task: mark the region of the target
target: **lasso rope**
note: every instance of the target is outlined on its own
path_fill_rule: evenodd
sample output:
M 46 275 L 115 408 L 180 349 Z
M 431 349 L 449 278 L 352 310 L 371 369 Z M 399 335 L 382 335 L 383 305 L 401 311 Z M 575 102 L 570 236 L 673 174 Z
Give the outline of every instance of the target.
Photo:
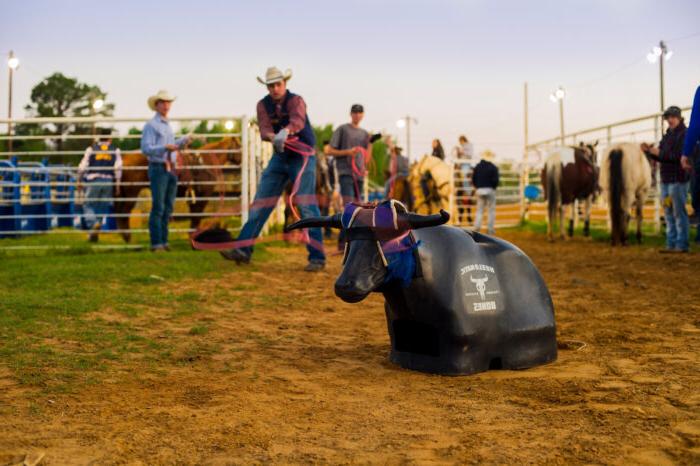
M 294 240 L 303 244 L 307 244 L 316 249 L 323 251 L 323 244 L 310 238 L 306 228 L 302 233 L 301 238 L 296 238 L 289 235 L 276 235 L 262 239 L 256 238 L 213 243 L 197 241 L 200 236 L 209 229 L 201 229 L 191 234 L 190 239 L 193 248 L 201 250 L 224 250 L 235 249 L 252 246 L 257 243 L 281 240 Z M 297 195 L 303 174 L 307 167 L 309 158 L 315 154 L 315 149 L 299 140 L 298 137 L 289 137 L 285 143 L 285 149 L 300 155 L 303 159 L 302 165 L 294 181 L 292 191 L 288 199 L 288 205 L 295 219 L 299 220 L 300 216 L 294 205 L 294 200 L 304 205 L 316 203 L 316 194 Z M 278 202 L 279 196 L 255 199 L 250 205 L 249 210 L 274 207 Z

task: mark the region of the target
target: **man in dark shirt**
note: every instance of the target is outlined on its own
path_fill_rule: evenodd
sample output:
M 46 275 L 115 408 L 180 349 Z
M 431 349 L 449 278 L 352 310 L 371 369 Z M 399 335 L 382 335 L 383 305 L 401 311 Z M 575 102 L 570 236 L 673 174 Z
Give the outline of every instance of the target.
M 220 253 L 224 258 L 241 263 L 249 263 L 253 250 L 252 242 L 260 233 L 288 181 L 293 181 L 298 188 L 297 195 L 300 218 L 316 217 L 320 214 L 315 194 L 316 176 L 316 164 L 315 155 L 302 154 L 285 146 L 288 137 L 313 151 L 315 144 L 315 137 L 306 110 L 306 105 L 302 97 L 289 92 L 286 87 L 287 80 L 291 78 L 291 70 L 284 73 L 273 66 L 267 70 L 265 79 L 257 79 L 268 88 L 268 95 L 257 103 L 257 116 L 262 139 L 273 143 L 274 153 L 260 180 L 254 201 L 250 209 L 250 217 L 243 227 L 238 238 L 242 246 Z M 309 228 L 310 241 L 307 245 L 309 263 L 304 270 L 316 273 L 326 267 L 321 228 Z
M 364 107 L 359 104 L 353 104 L 350 111 L 351 121 L 338 127 L 333 133 L 328 150 L 329 155 L 334 156 L 336 173 L 338 177 L 343 204 L 361 200 L 365 178 L 365 161 L 362 153 L 357 149 L 362 148 L 369 151 L 370 134 L 359 126 L 364 116 Z
M 495 158 L 495 154 L 488 150 L 481 154 L 481 160 L 473 170 L 472 179 L 473 184 L 476 190 L 477 204 L 477 209 L 475 227 L 475 231 L 480 231 L 482 220 L 484 207 L 488 208 L 488 227 L 487 231 L 490 236 L 495 233 L 494 227 L 495 219 L 496 195 L 496 190 L 499 183 L 499 170 L 493 162 Z
M 370 136 L 368 132 L 359 126 L 364 116 L 364 107 L 359 104 L 353 104 L 350 111 L 351 122 L 341 125 L 334 131 L 328 148 L 327 153 L 333 157 L 343 205 L 353 202 L 359 202 L 362 198 L 364 187 L 366 171 L 364 156 L 360 149 L 364 149 L 368 154 L 370 150 Z M 341 230 L 338 240 L 338 248 L 342 251 L 344 247 L 344 231 Z
M 664 208 L 664 215 L 666 222 L 666 249 L 661 252 L 688 252 L 689 246 L 689 221 L 686 209 L 686 200 L 689 187 L 689 175 L 682 165 L 683 146 L 687 128 L 682 117 L 680 108 L 676 106 L 671 106 L 664 112 L 663 117 L 669 126 L 658 147 L 643 147 L 646 154 L 660 163 L 661 183 L 661 197 Z

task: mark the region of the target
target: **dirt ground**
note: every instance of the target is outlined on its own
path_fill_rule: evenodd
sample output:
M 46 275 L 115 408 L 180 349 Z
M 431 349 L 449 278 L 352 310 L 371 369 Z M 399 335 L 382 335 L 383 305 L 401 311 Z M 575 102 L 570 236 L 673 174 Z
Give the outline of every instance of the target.
M 378 463 L 387 464 L 482 463 L 700 464 L 700 254 L 664 256 L 649 248 L 612 249 L 606 245 L 578 239 L 550 245 L 542 237 L 519 232 L 503 235 L 528 253 L 542 272 L 555 302 L 560 350 L 556 363 L 524 371 L 493 371 L 472 376 L 444 377 L 406 371 L 387 362 L 389 345 L 381 295 L 374 295 L 361 304 L 347 305 L 333 295 L 333 282 L 340 269 L 340 257 L 333 257 L 327 271 L 313 276 L 300 271 L 306 259 L 302 247 L 272 249 L 278 258 L 245 273 L 230 263 L 224 279 L 169 285 L 205 291 L 212 296 L 227 292 L 228 300 L 206 299 L 194 315 L 174 318 L 158 308 L 138 317 L 142 334 L 171 340 L 183 356 L 178 364 L 152 370 L 140 361 L 124 362 L 106 380 L 79 393 L 39 399 L 41 415 L 26 415 L 33 394 L 15 384 L 0 363 L 0 403 L 16 403 L 19 415 L 0 422 L 0 465 L 33 451 L 46 454 L 41 464 L 139 464 Z M 193 324 L 207 327 L 203 335 L 192 335 Z

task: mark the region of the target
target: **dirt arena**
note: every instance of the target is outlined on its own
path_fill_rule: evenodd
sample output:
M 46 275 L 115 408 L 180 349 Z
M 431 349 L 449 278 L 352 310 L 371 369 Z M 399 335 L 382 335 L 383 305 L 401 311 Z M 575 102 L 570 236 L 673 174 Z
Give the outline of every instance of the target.
M 164 464 L 341 463 L 423 464 L 442 463 L 543 464 L 699 464 L 700 455 L 700 254 L 660 255 L 651 247 L 617 249 L 580 239 L 549 245 L 541 236 L 510 232 L 504 235 L 530 255 L 545 277 L 555 302 L 560 350 L 558 362 L 526 371 L 494 371 L 473 376 L 444 377 L 406 371 L 387 362 L 389 345 L 381 295 L 373 296 L 359 305 L 344 304 L 334 296 L 332 287 L 341 259 L 333 256 L 329 270 L 316 276 L 302 273 L 305 257 L 303 248 L 270 248 L 276 259 L 244 269 L 222 262 L 229 269 L 224 278 L 161 285 L 183 290 L 204 290 L 206 296 L 194 313 L 176 318 L 159 308 L 133 318 L 143 335 L 170 340 L 183 355 L 175 364 L 153 368 L 139 359 L 118 363 L 100 383 L 75 393 L 46 397 L 16 385 L 0 360 L 0 403 L 16 405 L 16 416 L 0 418 L 0 464 L 11 463 L 30 451 L 45 455 L 41 464 Z M 207 333 L 192 336 L 193 325 L 207 325 Z M 32 403 L 41 404 L 41 414 L 31 414 Z M 109 319 L 108 308 L 99 313 Z

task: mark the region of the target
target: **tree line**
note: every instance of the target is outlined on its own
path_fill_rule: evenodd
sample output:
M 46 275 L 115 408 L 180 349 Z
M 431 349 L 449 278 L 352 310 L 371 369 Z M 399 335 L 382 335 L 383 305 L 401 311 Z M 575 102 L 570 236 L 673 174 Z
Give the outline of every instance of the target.
M 96 85 L 82 82 L 75 78 L 56 72 L 42 80 L 31 89 L 30 102 L 24 108 L 27 117 L 113 117 L 116 105 L 108 100 L 108 93 Z M 19 124 L 14 127 L 14 134 L 20 136 L 46 136 L 46 139 L 18 139 L 13 142 L 13 151 L 28 152 L 53 150 L 62 151 L 81 151 L 92 142 L 88 139 L 71 139 L 66 136 L 93 134 L 93 125 L 89 123 L 69 123 L 63 124 L 54 123 L 50 124 Z M 370 178 L 377 183 L 383 183 L 383 173 L 388 163 L 387 148 L 383 141 L 378 141 L 373 146 L 373 161 L 370 165 Z M 241 131 L 237 123 L 232 130 L 227 130 L 221 122 L 200 121 L 195 128 L 181 128 L 180 132 L 185 135 L 192 130 L 199 134 L 216 134 Z M 323 144 L 331 139 L 334 127 L 330 124 L 314 127 L 318 150 L 323 150 Z M 137 150 L 140 146 L 140 138 L 123 138 L 115 137 L 113 143 L 122 150 Z M 81 156 L 62 156 L 51 158 L 51 163 L 77 163 Z M 126 133 L 132 136 L 141 134 L 141 128 L 131 127 Z M 1 151 L 7 151 L 7 141 L 2 140 L 0 144 Z M 94 103 L 100 99 L 103 103 L 100 108 L 95 108 Z M 203 142 L 195 141 L 192 148 L 198 148 Z M 218 138 L 206 138 L 213 141 Z

